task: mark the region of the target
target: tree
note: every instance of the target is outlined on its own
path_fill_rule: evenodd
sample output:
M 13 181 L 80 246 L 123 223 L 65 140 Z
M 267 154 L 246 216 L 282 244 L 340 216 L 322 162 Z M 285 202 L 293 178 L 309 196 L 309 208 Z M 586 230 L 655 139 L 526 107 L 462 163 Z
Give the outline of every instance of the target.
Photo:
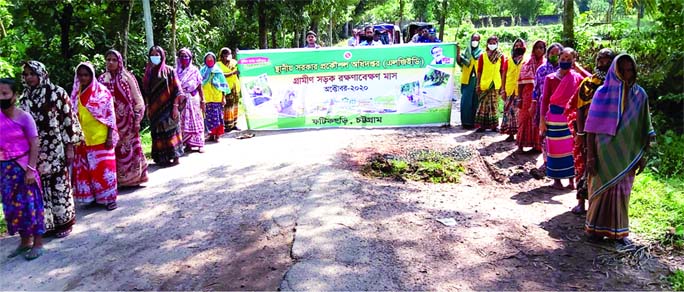
M 563 25 L 562 38 L 562 42 L 564 46 L 575 47 L 574 28 L 574 0 L 564 0 L 563 5 Z

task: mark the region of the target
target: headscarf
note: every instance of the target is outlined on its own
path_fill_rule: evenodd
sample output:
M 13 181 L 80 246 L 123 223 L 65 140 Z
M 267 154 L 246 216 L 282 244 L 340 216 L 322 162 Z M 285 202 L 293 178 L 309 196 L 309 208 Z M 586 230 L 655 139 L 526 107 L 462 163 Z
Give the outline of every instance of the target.
M 470 66 L 470 63 L 473 58 L 477 60 L 480 56 L 482 54 L 482 50 L 479 46 L 473 50 L 473 49 L 470 43 L 469 43 L 466 50 L 460 55 L 463 60 L 462 64 L 466 66 Z M 472 38 L 476 35 L 480 35 L 476 33 L 475 33 L 471 36 L 470 40 L 472 41 Z
M 211 83 L 216 89 L 225 93 L 230 93 L 230 88 L 225 77 L 224 78 L 223 72 L 218 65 L 218 61 L 215 54 L 211 52 L 205 53 L 204 59 L 204 64 L 200 70 L 200 73 L 202 77 L 202 85 L 206 84 L 211 81 Z M 206 60 L 208 56 L 212 56 L 214 58 L 215 62 L 214 66 L 210 68 L 206 65 Z
M 202 82 L 202 77 L 198 68 L 198 67 L 193 64 L 194 57 L 192 52 L 187 48 L 183 48 L 179 50 L 178 55 L 184 52 L 190 56 L 190 62 L 187 68 L 182 68 L 182 64 L 180 62 L 180 57 L 176 58 L 176 72 L 182 88 L 184 92 L 189 93 L 193 93 Z
M 143 79 L 143 85 L 146 91 L 148 92 L 151 79 L 153 73 L 157 74 L 158 78 L 162 78 L 167 79 L 168 73 L 167 71 L 168 69 L 165 63 L 166 61 L 166 55 L 164 50 L 159 46 L 154 46 L 149 49 L 148 55 L 149 60 L 149 53 L 155 50 L 159 52 L 161 59 L 161 61 L 158 67 L 156 72 L 153 72 L 155 69 L 155 65 L 148 60 L 145 70 L 145 75 Z M 167 82 L 168 84 L 168 79 Z
M 49 80 L 48 73 L 43 63 L 36 61 L 32 60 L 25 63 L 23 67 L 27 67 L 37 75 L 39 79 L 39 84 L 35 87 L 30 87 L 22 75 L 22 83 L 24 88 L 22 94 L 22 98 L 28 98 L 32 100 L 36 100 L 36 99 L 44 96 L 46 92 L 45 90 L 49 88 L 52 92 L 56 92 L 60 88 L 55 85 Z
M 102 74 L 98 79 L 99 82 L 107 85 L 108 88 L 111 92 L 113 94 L 115 90 L 115 86 L 129 99 L 132 95 L 134 90 L 137 94 L 140 91 L 138 87 L 137 81 L 133 75 L 129 71 L 125 69 L 121 53 L 114 49 L 111 49 L 106 52 L 105 57 L 112 54 L 117 58 L 118 64 L 118 69 L 115 73 L 106 68 L 105 72 L 110 74 L 111 82 L 105 82 L 105 74 Z
M 640 98 L 646 98 L 646 94 L 643 88 L 635 83 L 629 84 L 623 80 L 618 71 L 618 65 L 620 59 L 626 58 L 633 63 L 635 71 L 634 79 L 636 76 L 636 63 L 633 57 L 627 54 L 619 54 L 613 61 L 607 74 L 603 85 L 597 89 L 592 101 L 586 122 L 585 131 L 593 133 L 615 136 L 618 126 L 619 121 L 621 120 L 624 109 L 625 98 L 632 96 L 636 96 Z
M 96 78 L 94 66 L 88 62 L 81 62 L 77 67 L 76 65 L 73 88 L 71 94 L 71 101 L 74 109 L 78 109 L 80 95 L 89 94 L 88 100 L 86 101 L 81 100 L 81 104 L 85 107 L 95 119 L 109 128 L 112 132 L 112 142 L 115 146 L 118 143 L 119 137 L 116 123 L 113 96 L 106 86 L 98 82 L 97 78 Z M 83 66 L 88 68 L 91 74 L 92 82 L 83 89 L 78 78 L 78 69 Z
M 525 50 L 526 52 L 526 45 L 525 41 L 520 38 L 519 38 L 514 41 L 513 46 L 511 50 L 511 58 L 514 62 L 516 65 L 523 61 Z M 518 56 L 514 56 L 515 46 L 516 42 L 517 43 L 519 42 L 522 44 L 523 52 L 522 54 Z
M 545 57 L 544 53 L 539 59 L 534 54 L 534 47 L 538 44 L 543 44 L 544 47 L 546 47 L 546 42 L 542 40 L 536 40 L 532 47 L 533 52 L 529 59 L 526 62 L 521 69 L 519 79 L 519 83 L 524 84 L 530 84 L 534 82 L 537 70 L 545 61 Z

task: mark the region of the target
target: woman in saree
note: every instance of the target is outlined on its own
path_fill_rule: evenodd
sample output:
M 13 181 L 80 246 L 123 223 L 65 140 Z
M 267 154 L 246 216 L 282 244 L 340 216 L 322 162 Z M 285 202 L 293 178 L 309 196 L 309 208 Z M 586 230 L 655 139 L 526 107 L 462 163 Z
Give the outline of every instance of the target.
M 468 47 L 462 54 L 460 51 L 460 46 L 457 46 L 457 62 L 460 67 L 461 65 L 461 98 L 460 111 L 462 127 L 465 129 L 472 129 L 475 124 L 475 116 L 477 112 L 478 104 L 478 100 L 476 92 L 478 65 L 478 61 L 483 51 L 479 48 L 480 35 L 476 33 L 471 36 L 471 38 Z
M 219 65 L 230 87 L 230 92 L 226 97 L 226 102 L 224 110 L 224 119 L 225 131 L 229 132 L 232 130 L 237 130 L 238 109 L 239 103 L 240 84 L 238 77 L 239 72 L 237 69 L 237 61 L 232 58 L 232 53 L 230 49 L 225 47 L 220 50 L 220 60 Z
M 570 130 L 575 140 L 573 151 L 575 166 L 575 179 L 577 186 L 577 196 L 578 204 L 572 209 L 572 213 L 579 215 L 586 213 L 585 202 L 588 198 L 587 179 L 585 174 L 586 156 L 586 142 L 585 127 L 587 115 L 593 96 L 596 91 L 603 83 L 609 68 L 615 56 L 614 51 L 608 48 L 605 48 L 600 50 L 596 57 L 595 72 L 592 76 L 586 77 L 581 83 L 573 97 L 567 105 L 564 113 L 568 120 Z
M 538 126 L 536 126 L 533 120 L 536 109 L 536 105 L 533 101 L 534 82 L 536 73 L 538 69 L 545 61 L 546 43 L 541 40 L 536 40 L 533 45 L 531 57 L 524 63 L 521 69 L 518 81 L 518 92 L 521 97 L 520 111 L 518 117 L 518 130 L 516 138 L 516 142 L 518 147 L 518 152 L 522 152 L 524 147 L 531 147 L 533 151 L 541 152 L 541 145 Z
M 155 163 L 163 167 L 175 165 L 179 164 L 179 157 L 183 155 L 183 147 L 181 131 L 179 124 L 180 112 L 184 106 L 184 101 L 179 81 L 173 68 L 166 66 L 165 52 L 160 46 L 155 46 L 150 48 L 148 55 L 149 60 L 146 66 L 145 73 L 143 80 L 143 96 L 147 106 L 147 114 L 150 121 L 150 132 L 152 140 L 152 144 L 151 155 Z
M 494 133 L 498 131 L 498 100 L 499 96 L 505 99 L 506 92 L 505 85 L 507 66 L 507 61 L 499 47 L 497 36 L 490 36 L 487 41 L 487 47 L 486 54 L 482 54 L 478 61 L 478 75 L 476 91 L 479 98 L 479 104 L 475 120 L 477 132 L 483 132 L 487 129 L 491 129 Z
M 83 62 L 76 67 L 76 71 L 71 98 L 73 108 L 77 109 L 77 114 L 84 136 L 84 142 L 76 146 L 73 166 L 74 178 L 74 196 L 77 201 L 84 203 L 90 203 L 103 206 L 110 211 L 117 208 L 116 199 L 118 194 L 115 146 L 119 140 L 118 129 L 115 117 L 114 99 L 107 87 L 97 81 L 93 65 L 87 62 Z
M 44 214 L 46 234 L 53 234 L 57 237 L 64 237 L 69 235 L 75 222 L 75 207 L 73 198 L 71 180 L 68 168 L 72 163 L 74 155 L 74 145 L 80 143 L 83 139 L 81 130 L 68 93 L 62 88 L 51 83 L 44 65 L 36 61 L 28 61 L 23 67 L 22 79 L 24 88 L 20 101 L 20 105 L 23 110 L 31 114 L 37 126 L 40 145 L 37 168 L 40 175 L 43 193 Z
M 216 57 L 214 53 L 209 52 L 204 55 L 204 66 L 199 70 L 202 77 L 202 89 L 204 94 L 206 105 L 206 110 L 205 125 L 209 132 L 209 140 L 218 141 L 220 136 L 225 133 L 224 116 L 223 109 L 226 103 L 226 95 L 232 91 L 221 69 L 216 63 Z
M 534 109 L 533 117 L 534 126 L 538 128 L 540 127 L 540 117 L 542 93 L 546 76 L 555 72 L 559 69 L 558 60 L 563 47 L 560 43 L 553 43 L 547 48 L 546 55 L 546 63 L 539 67 L 535 75 L 535 80 L 533 93 L 532 106 Z M 544 177 L 547 160 L 547 155 L 544 144 L 546 138 L 540 135 L 539 139 L 541 146 L 544 161 L 540 168 L 531 170 L 532 175 L 538 178 Z M 541 130 L 539 133 L 542 134 Z
M 585 128 L 588 148 L 586 166 L 589 177 L 589 207 L 585 224 L 585 229 L 591 241 L 601 240 L 605 237 L 616 240 L 622 244 L 629 245 L 629 223 L 628 212 L 629 200 L 635 176 L 641 173 L 646 166 L 646 153 L 655 134 L 651 121 L 647 95 L 643 88 L 636 84 L 637 72 L 636 63 L 631 55 L 621 54 L 614 59 L 608 71 L 604 83 L 595 93 L 589 110 Z
M 186 97 L 186 105 L 181 114 L 181 125 L 183 136 L 183 141 L 186 151 L 191 151 L 194 147 L 199 152 L 204 152 L 204 120 L 203 116 L 205 105 L 202 87 L 202 78 L 198 68 L 193 63 L 193 54 L 188 48 L 182 48 L 178 53 L 176 68 L 176 72 L 182 89 Z
M 124 67 L 122 55 L 118 51 L 111 49 L 105 54 L 106 70 L 98 79 L 99 83 L 107 87 L 114 97 L 115 117 L 120 138 L 115 148 L 116 158 L 116 165 L 118 186 L 123 187 L 137 186 L 148 181 L 147 172 L 148 165 L 141 146 L 140 129 L 140 124 L 144 114 L 145 106 L 136 78 Z
M 43 244 L 42 237 L 45 232 L 44 211 L 39 175 L 36 169 L 38 158 L 39 141 L 35 122 L 30 114 L 16 107 L 16 97 L 13 80 L 2 78 L 0 82 L 0 130 L 2 134 L 0 138 L 0 194 L 2 198 L 2 207 L 9 236 L 19 233 L 21 239 L 19 245 L 8 257 L 12 258 L 26 253 L 25 258 L 30 261 L 37 258 L 43 254 Z
M 526 49 L 525 41 L 521 39 L 515 39 L 511 53 L 511 58 L 507 65 L 506 82 L 505 87 L 507 96 L 504 105 L 504 110 L 501 129 L 501 132 L 508 135 L 505 141 L 507 142 L 511 142 L 515 141 L 515 136 L 518 130 L 517 122 L 518 120 L 519 108 L 521 101 L 519 89 L 517 85 L 519 77 L 523 64 L 523 60 Z
M 574 140 L 569 128 L 567 118 L 563 113 L 567 104 L 572 98 L 584 76 L 573 69 L 577 55 L 573 48 L 565 47 L 559 57 L 559 70 L 546 76 L 542 93 L 541 117 L 540 130 L 541 136 L 546 136 L 546 147 L 547 159 L 546 176 L 554 180 L 552 188 L 563 189 L 561 179 L 570 179 L 567 188 L 574 189 L 574 179 L 575 172 L 574 168 L 573 147 Z

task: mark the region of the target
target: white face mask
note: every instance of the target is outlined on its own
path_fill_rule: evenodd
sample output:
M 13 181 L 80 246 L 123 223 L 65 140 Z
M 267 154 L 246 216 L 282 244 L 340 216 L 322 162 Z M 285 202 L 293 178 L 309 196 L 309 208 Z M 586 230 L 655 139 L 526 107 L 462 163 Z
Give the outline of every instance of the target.
M 488 46 L 489 50 L 493 51 L 497 49 L 498 45 L 496 44 L 488 44 Z
M 152 63 L 155 65 L 159 65 L 161 62 L 161 56 L 151 56 L 149 57 L 151 62 Z
M 227 57 L 228 60 L 231 60 L 232 58 L 232 54 L 228 54 Z
M 479 46 L 479 41 L 474 41 L 476 40 L 472 41 L 471 42 L 471 47 L 475 48 Z

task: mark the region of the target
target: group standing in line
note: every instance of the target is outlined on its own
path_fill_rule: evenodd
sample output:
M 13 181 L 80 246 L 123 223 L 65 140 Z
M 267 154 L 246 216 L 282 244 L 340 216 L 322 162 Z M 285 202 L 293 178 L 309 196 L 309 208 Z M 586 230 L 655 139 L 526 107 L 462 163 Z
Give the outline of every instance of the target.
M 118 207 L 116 202 L 119 188 L 138 186 L 148 181 L 148 164 L 141 147 L 140 126 L 145 114 L 150 122 L 150 134 L 152 138 L 152 160 L 161 167 L 176 165 L 185 152 L 192 151 L 202 152 L 206 138 L 216 140 L 226 131 L 237 130 L 239 86 L 237 63 L 231 57 L 230 49 L 222 48 L 220 64 L 212 52 L 206 54 L 202 68 L 193 65 L 193 53 L 187 48 L 179 49 L 175 69 L 166 65 L 166 52 L 160 46 L 153 46 L 149 51 L 141 89 L 136 79 L 125 67 L 122 55 L 117 50 L 110 50 L 105 53 L 106 68 L 98 78 L 96 69 L 91 63 L 85 62 L 76 65 L 73 87 L 70 94 L 50 81 L 45 65 L 37 61 L 28 61 L 23 64 L 22 78 L 23 90 L 19 95 L 13 79 L 0 79 L 0 123 L 3 133 L 0 137 L 0 190 L 5 218 L 10 236 L 19 233 L 21 239 L 17 248 L 10 253 L 8 257 L 24 256 L 28 261 L 40 257 L 44 251 L 42 241 L 43 236 L 65 237 L 69 235 L 76 220 L 76 202 L 92 206 L 99 206 L 111 211 Z
M 506 56 L 500 51 L 497 36 L 488 37 L 485 51 L 480 48 L 480 35 L 472 34 L 468 47 L 462 52 L 457 46 L 457 61 L 461 68 L 461 119 L 463 128 L 480 132 L 487 130 L 498 131 L 498 106 L 500 97 L 505 105 L 500 132 L 509 136 L 504 141 L 516 143 L 518 153 L 543 153 L 544 164 L 537 171 L 554 181 L 551 187 L 559 189 L 577 189 L 577 205 L 570 211 L 576 215 L 586 214 L 585 229 L 589 241 L 615 240 L 620 244 L 630 245 L 628 215 L 629 198 L 634 178 L 645 168 L 647 152 L 655 134 L 651 123 L 646 92 L 636 83 L 637 65 L 632 56 L 625 54 L 617 55 L 613 50 L 607 48 L 599 50 L 592 75 L 576 62 L 577 54 L 574 49 L 555 43 L 548 46 L 541 40 L 534 41 L 529 57 L 523 58 L 526 48 L 524 40 L 519 39 L 515 41 L 510 55 Z M 563 187 L 562 179 L 568 179 L 569 184 Z

